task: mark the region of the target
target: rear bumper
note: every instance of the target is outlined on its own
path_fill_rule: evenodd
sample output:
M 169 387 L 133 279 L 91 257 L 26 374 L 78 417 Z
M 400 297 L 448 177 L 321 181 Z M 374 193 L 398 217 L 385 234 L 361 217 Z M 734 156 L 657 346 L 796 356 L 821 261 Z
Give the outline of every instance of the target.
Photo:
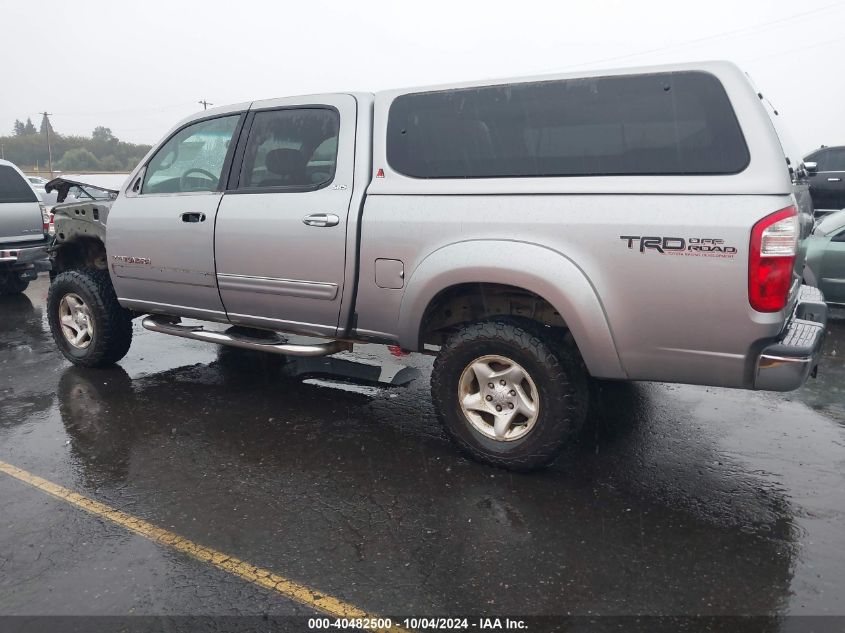
M 821 354 L 826 331 L 827 309 L 822 293 L 816 288 L 808 286 L 801 286 L 798 299 L 793 313 L 786 325 L 782 334 L 776 341 L 763 348 L 757 360 L 755 373 L 754 388 L 759 390 L 782 391 L 790 391 L 801 387 L 810 375 L 815 375 Z
M 40 242 L 33 245 L 6 245 L 0 246 L 0 268 L 21 271 L 23 277 L 24 273 L 27 279 L 35 279 L 37 272 L 49 271 L 51 267 L 48 251 L 49 244 L 45 242 Z

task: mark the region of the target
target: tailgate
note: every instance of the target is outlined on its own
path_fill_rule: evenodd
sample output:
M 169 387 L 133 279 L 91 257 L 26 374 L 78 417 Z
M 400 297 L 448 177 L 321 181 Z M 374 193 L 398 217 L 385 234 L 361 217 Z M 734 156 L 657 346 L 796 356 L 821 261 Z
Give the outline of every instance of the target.
M 29 241 L 39 241 L 44 239 L 42 213 L 38 202 L 0 202 L 0 244 Z

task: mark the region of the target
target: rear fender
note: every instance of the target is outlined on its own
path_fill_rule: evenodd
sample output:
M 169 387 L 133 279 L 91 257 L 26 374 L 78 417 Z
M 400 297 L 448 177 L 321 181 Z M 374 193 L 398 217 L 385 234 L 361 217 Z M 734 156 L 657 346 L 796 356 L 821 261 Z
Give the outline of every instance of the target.
M 428 255 L 414 270 L 407 280 L 399 314 L 398 333 L 400 346 L 413 350 L 420 349 L 421 328 L 427 307 L 439 292 L 457 284 L 470 283 L 491 283 L 512 285 L 530 291 L 544 298 L 558 311 L 570 330 L 588 369 L 594 377 L 623 379 L 627 377 L 620 361 L 606 315 L 597 294 L 583 272 L 569 259 L 557 252 L 536 244 L 498 240 L 477 240 L 450 244 Z

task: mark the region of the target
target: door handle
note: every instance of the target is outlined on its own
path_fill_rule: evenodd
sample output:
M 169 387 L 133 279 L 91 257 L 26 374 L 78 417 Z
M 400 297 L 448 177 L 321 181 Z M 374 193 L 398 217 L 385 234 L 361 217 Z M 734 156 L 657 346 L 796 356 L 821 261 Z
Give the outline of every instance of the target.
M 340 220 L 338 216 L 334 214 L 318 213 L 309 215 L 303 218 L 303 223 L 309 226 L 322 227 L 328 227 L 337 225 Z
M 181 222 L 191 223 L 204 222 L 206 218 L 206 214 L 199 212 L 188 212 L 180 214 Z
M 826 179 L 829 182 L 841 182 L 841 178 L 837 177 L 830 177 Z

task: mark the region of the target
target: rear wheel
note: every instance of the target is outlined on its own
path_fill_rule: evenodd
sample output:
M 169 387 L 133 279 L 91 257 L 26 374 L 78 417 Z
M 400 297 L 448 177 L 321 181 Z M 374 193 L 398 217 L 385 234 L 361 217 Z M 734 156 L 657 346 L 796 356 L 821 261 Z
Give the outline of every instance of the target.
M 48 318 L 54 340 L 64 356 L 74 364 L 87 367 L 101 367 L 113 364 L 125 356 L 131 344 L 132 328 L 130 313 L 119 305 L 107 271 L 93 270 L 72 270 L 57 275 L 51 284 L 48 296 Z
M 6 272 L 4 273 L 0 273 L 0 296 L 5 295 L 11 295 L 23 293 L 27 289 L 29 282 L 21 279 L 17 273 L 13 272 Z
M 529 470 L 543 467 L 551 462 L 567 440 L 579 431 L 585 419 L 589 395 L 586 369 L 572 341 L 553 335 L 549 329 L 529 321 L 493 320 L 468 325 L 450 337 L 439 353 L 432 374 L 432 396 L 439 417 L 448 433 L 465 452 L 486 463 L 515 470 Z

